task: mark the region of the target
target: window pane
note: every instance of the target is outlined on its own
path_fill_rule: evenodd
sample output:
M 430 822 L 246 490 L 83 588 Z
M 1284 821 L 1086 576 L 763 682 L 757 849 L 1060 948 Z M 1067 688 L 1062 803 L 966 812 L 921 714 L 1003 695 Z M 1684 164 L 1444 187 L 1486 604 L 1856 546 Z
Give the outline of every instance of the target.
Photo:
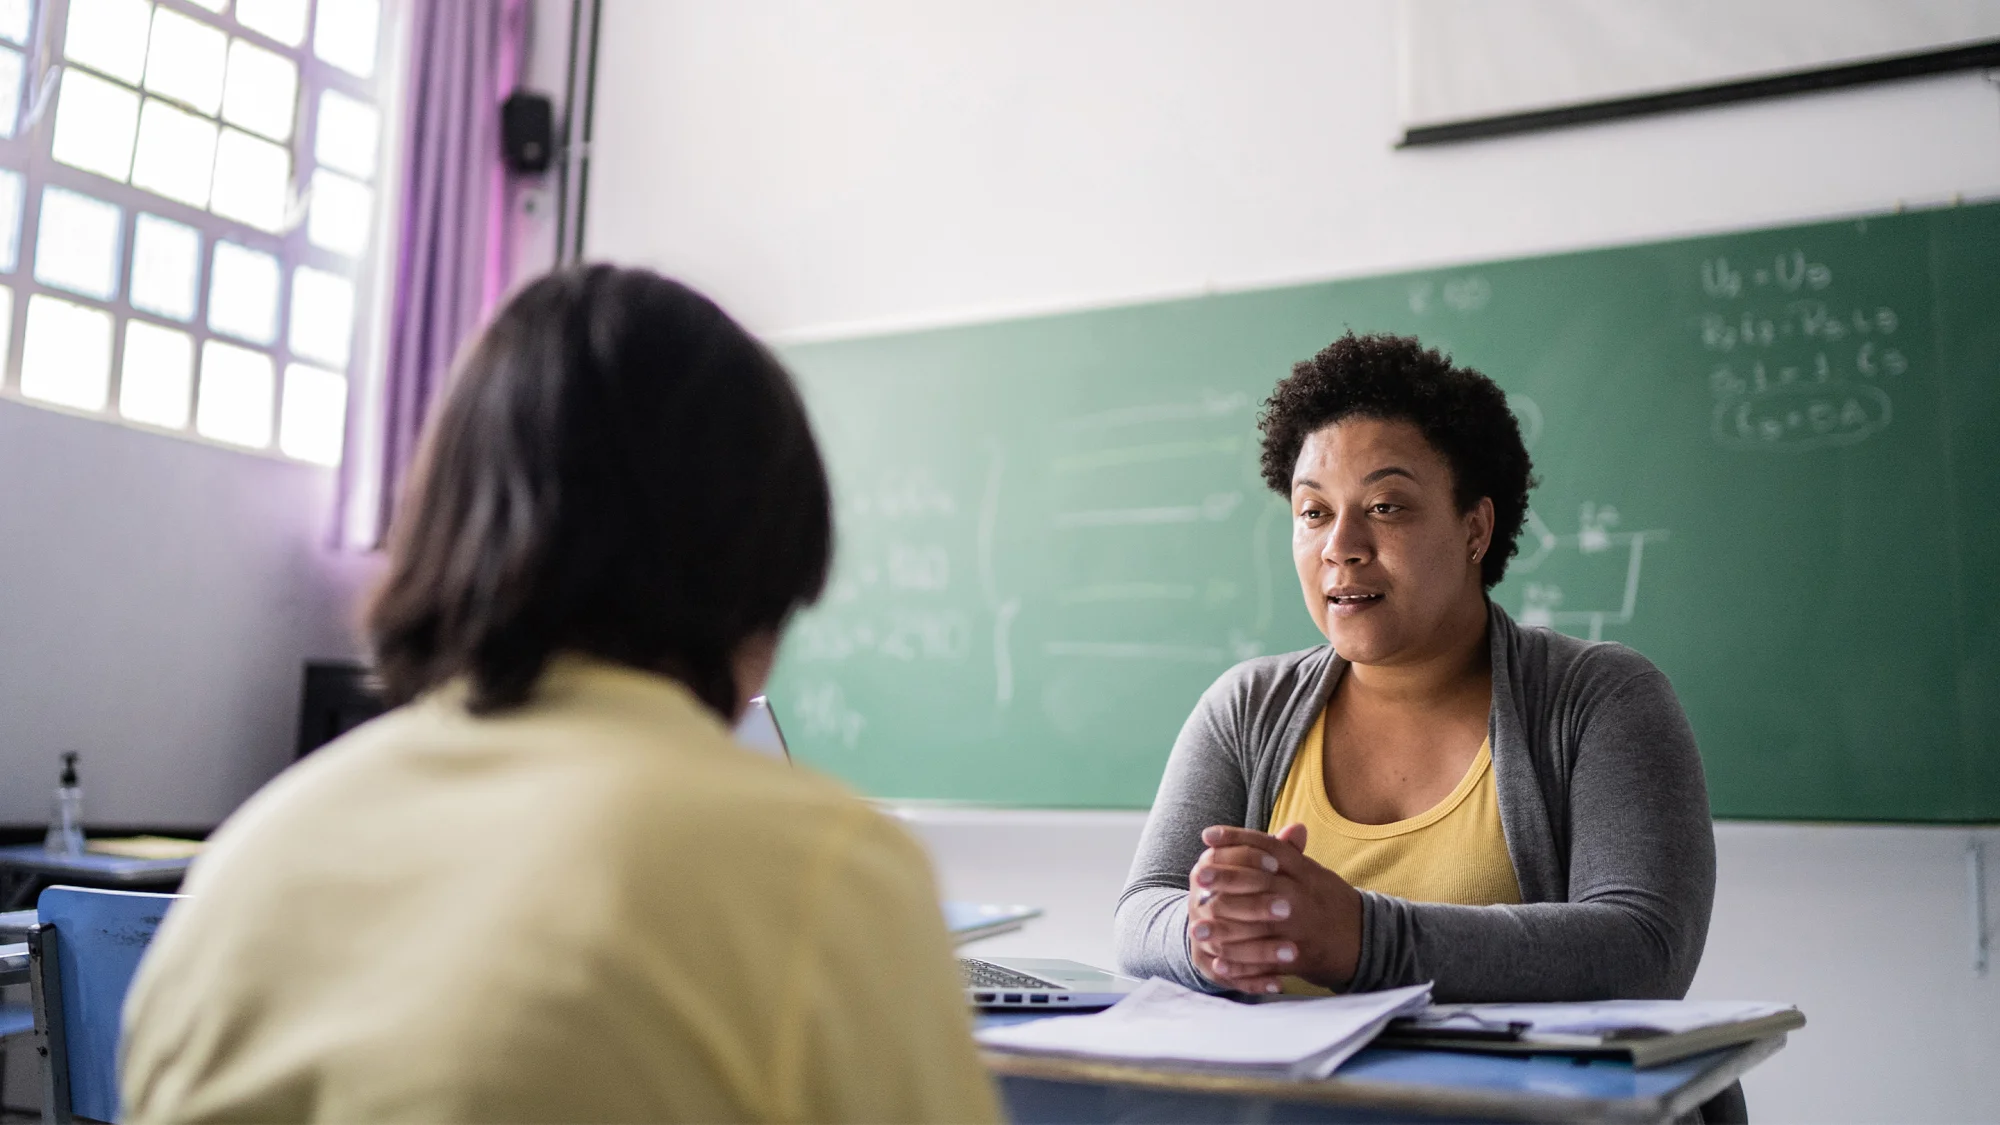
M 176 430 L 186 427 L 191 409 L 194 355 L 193 338 L 185 332 L 135 319 L 127 322 L 120 384 L 119 413 L 127 419 Z
M 200 386 L 196 417 L 196 431 L 209 438 L 254 448 L 265 448 L 270 444 L 275 383 L 274 364 L 268 355 L 211 339 L 203 343 Z
M 315 159 L 321 164 L 363 179 L 371 179 L 375 173 L 379 146 L 379 114 L 373 106 L 330 89 L 321 93 L 315 139 Z
M 328 466 L 338 465 L 342 458 L 348 381 L 341 375 L 294 363 L 287 366 L 280 429 L 280 448 L 287 456 Z
M 353 332 L 355 289 L 349 278 L 308 267 L 300 267 L 293 274 L 289 347 L 295 355 L 343 370 L 347 368 Z
M 315 246 L 358 257 L 368 245 L 372 205 L 372 190 L 345 177 L 321 169 L 314 171 L 308 233 L 309 241 Z
M 379 0 L 321 0 L 314 31 L 314 50 L 318 57 L 359 77 L 371 77 L 375 67 L 376 45 L 380 7 Z
M 208 119 L 177 108 L 157 99 L 147 98 L 142 112 L 137 147 L 131 179 L 133 184 L 197 208 L 208 205 L 211 173 L 214 166 L 218 126 Z
M 19 238 L 24 182 L 23 176 L 17 171 L 0 169 L 0 272 L 12 273 L 18 265 Z
M 261 345 L 269 345 L 276 340 L 279 305 L 280 267 L 276 257 L 227 241 L 216 241 L 209 296 L 208 321 L 210 329 Z
M 65 58 L 135 86 L 139 84 L 145 68 L 152 7 L 150 0 L 71 0 L 64 46 Z
M 304 40 L 307 23 L 307 0 L 237 0 L 236 19 L 245 27 L 259 32 L 287 46 L 299 46 Z
M 135 221 L 132 271 L 130 286 L 131 303 L 135 308 L 183 322 L 192 321 L 196 310 L 201 237 L 193 227 L 142 212 Z
M 25 67 L 24 58 L 20 52 L 0 46 L 0 137 L 12 137 L 15 133 L 19 119 L 22 84 Z
M 127 179 L 139 111 L 139 94 L 74 68 L 65 68 L 61 79 L 51 156 L 60 162 L 119 181 Z
M 214 116 L 221 105 L 227 36 L 219 29 L 163 7 L 155 12 L 146 75 L 146 86 L 151 92 L 180 102 L 204 114 Z
M 26 45 L 31 27 L 32 0 L 0 0 L 0 37 L 17 44 Z
M 221 115 L 225 120 L 278 141 L 290 140 L 293 129 L 299 73 L 294 61 L 237 38 L 230 43 L 227 80 Z
M 276 232 L 285 226 L 287 193 L 290 177 L 290 155 L 285 148 L 232 129 L 224 128 L 218 144 L 210 207 L 215 214 L 241 221 L 267 231 Z
M 106 405 L 111 365 L 113 323 L 110 313 L 44 294 L 34 294 L 29 299 L 21 371 L 20 391 L 24 396 L 86 410 L 101 410 Z
M 43 190 L 35 249 L 34 278 L 42 284 L 109 301 L 118 291 L 122 213 L 118 206 L 53 185 Z

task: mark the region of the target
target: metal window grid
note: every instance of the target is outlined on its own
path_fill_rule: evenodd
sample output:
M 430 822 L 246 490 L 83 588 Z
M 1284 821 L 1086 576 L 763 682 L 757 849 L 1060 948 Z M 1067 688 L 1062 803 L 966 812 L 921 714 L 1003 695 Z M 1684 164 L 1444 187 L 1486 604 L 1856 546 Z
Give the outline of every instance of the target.
M 170 9 L 286 57 L 300 66 L 290 151 L 292 170 L 287 230 L 274 234 L 139 188 L 57 162 L 51 155 L 60 71 L 70 65 L 148 97 L 161 96 L 62 58 L 71 0 L 39 0 L 33 5 L 19 123 L 12 138 L 0 138 L 0 165 L 23 174 L 17 262 L 12 274 L 0 273 L 0 284 L 14 289 L 0 396 L 38 407 L 194 441 L 240 453 L 300 463 L 279 451 L 286 367 L 294 358 L 289 347 L 291 279 L 297 266 L 310 266 L 347 277 L 356 286 L 348 368 L 349 412 L 345 432 L 352 434 L 356 383 L 375 303 L 376 265 L 385 206 L 382 143 L 393 131 L 389 108 L 379 96 L 385 86 L 392 0 L 382 0 L 377 27 L 375 64 L 371 78 L 362 79 L 318 58 L 312 50 L 318 0 L 308 4 L 306 37 L 299 47 L 286 46 L 236 22 L 233 3 L 220 15 L 185 0 L 154 0 L 154 7 Z M 355 259 L 309 244 L 306 224 L 320 92 L 331 88 L 373 106 L 379 115 L 376 175 L 366 182 L 374 196 L 370 240 Z M 20 394 L 20 377 L 28 302 L 37 293 L 112 313 L 114 321 L 107 404 L 101 411 L 84 410 Z M 102 301 L 36 282 L 34 268 L 42 189 L 53 184 L 120 206 L 119 285 L 115 300 Z M 203 345 L 211 338 L 270 355 L 274 368 L 270 445 L 261 450 L 208 437 L 195 430 Z M 126 323 L 135 318 L 183 331 L 193 337 L 194 369 L 187 425 L 171 429 L 123 418 L 119 412 Z M 201 236 L 194 317 L 185 323 L 134 309 L 130 303 L 134 225 L 142 210 L 195 228 Z M 257 345 L 208 329 L 209 292 L 216 241 L 226 240 L 274 255 L 280 264 L 278 332 L 271 346 Z M 328 370 L 317 358 L 297 357 L 300 363 Z M 180 108 L 200 112 L 174 99 L 161 98 Z

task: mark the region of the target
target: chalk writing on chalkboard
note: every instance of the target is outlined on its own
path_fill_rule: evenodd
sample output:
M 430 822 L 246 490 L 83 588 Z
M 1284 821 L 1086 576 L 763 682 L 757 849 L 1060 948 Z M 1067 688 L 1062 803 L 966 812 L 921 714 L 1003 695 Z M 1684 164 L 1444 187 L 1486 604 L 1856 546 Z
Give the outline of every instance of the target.
M 1516 417 L 1524 445 L 1532 451 L 1540 438 L 1544 424 L 1544 416 L 1538 403 L 1526 394 L 1511 391 L 1507 396 L 1509 407 Z
M 1186 523 L 1227 520 L 1244 498 L 1240 491 L 1210 493 L 1197 504 L 1173 504 L 1073 511 L 1056 513 L 1052 521 L 1058 528 L 1077 528 Z
M 1522 624 L 1547 626 L 1567 631 L 1564 627 L 1581 627 L 1589 640 L 1602 640 L 1605 626 L 1630 624 L 1637 612 L 1646 543 L 1666 540 L 1668 530 L 1615 531 L 1621 518 L 1614 506 L 1587 502 L 1580 506 L 1577 532 L 1558 536 L 1532 508 L 1524 526 L 1532 546 L 1509 567 L 1513 575 L 1537 575 L 1525 584 L 1517 618 Z M 1622 579 L 1608 587 L 1603 581 L 1591 582 L 1587 570 L 1593 566 L 1622 568 Z M 1583 580 L 1591 592 L 1566 604 L 1565 583 L 1574 585 L 1572 577 Z M 1601 599 L 1609 592 L 1616 601 Z
M 840 685 L 832 680 L 821 680 L 805 686 L 795 694 L 796 712 L 803 732 L 810 737 L 829 737 L 849 748 L 855 747 L 867 720 L 850 706 Z
M 1061 423 L 1062 429 L 1073 432 L 1102 430 L 1151 423 L 1192 421 L 1225 418 L 1250 408 L 1249 396 L 1241 392 L 1207 392 L 1195 401 L 1178 401 L 1121 407 L 1068 418 Z
M 1447 279 L 1440 285 L 1428 278 L 1411 282 L 1406 290 L 1408 305 L 1412 313 L 1422 316 L 1431 313 L 1439 302 L 1452 311 L 1461 314 L 1472 314 L 1484 309 L 1492 299 L 1494 289 L 1484 277 L 1477 275 L 1465 275 Z
M 855 516 L 899 519 L 954 515 L 957 509 L 955 497 L 937 483 L 932 473 L 927 468 L 907 468 L 882 473 L 875 480 L 843 497 L 848 513 Z
M 1895 339 L 1903 318 L 1890 306 L 1840 299 L 1833 271 L 1800 248 L 1775 255 L 1769 262 L 1738 267 L 1719 255 L 1700 264 L 1702 292 L 1724 306 L 1701 313 L 1696 324 L 1701 347 L 1710 358 L 1708 385 L 1712 396 L 1711 435 L 1717 444 L 1732 450 L 1800 451 L 1857 444 L 1889 427 L 1895 413 L 1889 387 L 1909 371 L 1909 360 Z
M 1021 597 L 1003 595 L 998 584 L 994 557 L 996 529 L 1006 460 L 1002 450 L 996 444 L 989 449 L 987 476 L 983 490 L 977 530 L 977 559 L 982 602 L 987 611 L 993 615 L 992 646 L 995 679 L 994 694 L 996 706 L 1004 708 L 1011 704 L 1015 694 L 1015 678 L 1012 647 L 1012 626 L 1023 606 Z

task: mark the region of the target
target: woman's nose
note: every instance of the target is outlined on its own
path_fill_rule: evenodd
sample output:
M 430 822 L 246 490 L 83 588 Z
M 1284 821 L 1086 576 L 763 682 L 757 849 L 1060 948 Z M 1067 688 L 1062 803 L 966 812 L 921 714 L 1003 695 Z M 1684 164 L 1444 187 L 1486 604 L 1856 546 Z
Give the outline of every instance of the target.
M 1364 521 L 1343 514 L 1334 519 L 1322 543 L 1321 556 L 1323 561 L 1335 565 L 1355 565 L 1365 561 L 1370 546 L 1365 531 Z

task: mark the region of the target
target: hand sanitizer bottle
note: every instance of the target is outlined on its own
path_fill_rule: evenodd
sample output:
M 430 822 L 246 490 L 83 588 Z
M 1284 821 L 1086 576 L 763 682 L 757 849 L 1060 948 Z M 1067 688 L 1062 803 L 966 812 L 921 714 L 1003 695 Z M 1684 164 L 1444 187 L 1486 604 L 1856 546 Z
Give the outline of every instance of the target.
M 63 758 L 64 765 L 56 795 L 53 815 L 45 839 L 45 851 L 68 855 L 80 855 L 84 853 L 85 845 L 82 816 L 82 793 L 76 767 L 78 756 L 77 752 L 64 752 Z

